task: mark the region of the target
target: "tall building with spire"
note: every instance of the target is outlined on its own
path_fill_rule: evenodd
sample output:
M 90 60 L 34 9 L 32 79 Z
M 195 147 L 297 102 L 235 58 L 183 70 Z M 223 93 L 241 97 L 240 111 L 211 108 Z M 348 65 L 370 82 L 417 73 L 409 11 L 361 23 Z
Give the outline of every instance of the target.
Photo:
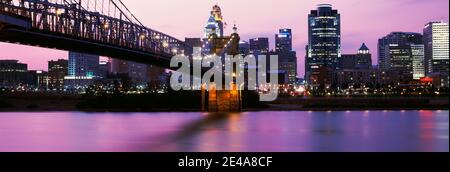
M 211 12 L 204 30 L 203 40 L 203 44 L 202 49 L 203 53 L 207 53 L 211 51 L 211 48 L 210 41 L 212 37 L 223 37 L 224 35 L 224 26 L 222 12 L 221 8 L 217 5 L 213 5 Z
M 221 8 L 216 4 L 212 9 L 208 22 L 205 29 L 204 37 L 202 43 L 202 51 L 204 54 L 217 55 L 217 58 L 222 58 L 223 62 L 225 54 L 230 55 L 237 55 L 241 53 L 239 50 L 240 37 L 237 31 L 236 24 L 233 28 L 233 33 L 228 36 L 224 36 L 224 26 Z M 201 87 L 202 97 L 202 110 L 207 111 L 213 112 L 217 112 L 238 111 L 241 109 L 241 97 L 240 93 L 237 88 L 237 84 L 233 81 L 230 83 L 225 83 L 231 86 L 231 90 L 225 90 L 217 89 L 217 87 L 224 87 L 223 82 L 221 86 L 217 86 L 213 84 L 208 86 L 210 87 L 205 89 L 206 85 Z M 232 71 L 233 78 L 235 79 L 239 73 L 236 71 Z M 205 68 L 203 69 L 207 70 L 210 68 Z M 232 74 L 228 74 L 229 77 Z

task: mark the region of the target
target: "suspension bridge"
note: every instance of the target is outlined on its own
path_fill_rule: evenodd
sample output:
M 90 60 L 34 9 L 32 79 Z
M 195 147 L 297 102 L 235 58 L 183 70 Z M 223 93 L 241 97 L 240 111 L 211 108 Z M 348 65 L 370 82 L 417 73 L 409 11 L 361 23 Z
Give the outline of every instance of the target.
M 63 50 L 80 52 L 155 65 L 169 69 L 170 60 L 172 56 L 183 54 L 187 51 L 192 48 L 181 41 L 167 34 L 154 30 L 143 25 L 124 4 L 121 0 L 0 0 L 0 41 L 5 42 Z

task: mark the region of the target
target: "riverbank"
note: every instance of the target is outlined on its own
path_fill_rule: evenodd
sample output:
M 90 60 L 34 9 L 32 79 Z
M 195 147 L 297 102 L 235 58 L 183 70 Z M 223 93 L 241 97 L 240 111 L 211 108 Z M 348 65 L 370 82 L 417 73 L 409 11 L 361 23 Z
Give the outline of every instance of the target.
M 269 109 L 279 111 L 329 111 L 331 110 L 336 111 L 359 110 L 449 110 L 449 101 L 448 97 L 441 97 L 326 97 L 304 98 L 280 98 L 276 101 L 271 103 Z
M 174 95 L 159 95 L 109 96 L 88 96 L 60 95 L 40 95 L 0 96 L 0 112 L 46 112 L 69 111 L 100 112 L 198 112 L 201 108 L 200 101 L 198 95 L 189 93 L 182 93 Z M 257 101 L 254 95 L 244 102 L 244 111 L 335 111 L 358 110 L 448 110 L 449 98 L 444 96 L 440 97 L 325 97 L 303 98 L 280 98 L 276 101 L 268 103 L 264 103 Z

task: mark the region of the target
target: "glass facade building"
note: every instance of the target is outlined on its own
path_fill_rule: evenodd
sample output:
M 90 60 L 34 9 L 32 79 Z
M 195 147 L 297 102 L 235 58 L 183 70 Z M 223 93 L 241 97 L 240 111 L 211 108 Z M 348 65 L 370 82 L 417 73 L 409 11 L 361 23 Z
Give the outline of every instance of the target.
M 316 75 L 320 68 L 327 68 L 330 70 L 337 70 L 342 68 L 341 53 L 341 30 L 340 15 L 337 10 L 333 9 L 330 4 L 319 4 L 317 10 L 312 10 L 308 17 L 308 22 L 309 26 L 308 33 L 308 45 L 307 50 L 306 65 L 305 69 L 306 73 L 306 79 L 309 80 L 311 75 Z
M 264 54 L 269 52 L 269 39 L 267 38 L 253 38 L 255 39 L 250 39 L 249 42 L 250 45 L 249 46 L 250 54 L 254 54 L 255 55 L 260 54 Z
M 67 76 L 68 72 L 68 61 L 63 59 L 58 59 L 60 60 L 54 61 L 53 60 L 48 62 L 48 74 L 49 82 L 48 89 L 53 90 L 63 90 L 64 88 L 64 77 Z
M 389 72 L 394 72 L 399 75 L 399 82 L 405 83 L 411 81 L 413 77 L 412 62 L 411 54 L 411 50 L 410 46 L 404 45 L 394 44 L 392 44 L 386 47 L 386 51 L 385 53 L 388 58 L 389 68 Z
M 275 48 L 277 52 L 287 52 L 292 51 L 292 30 L 287 28 L 283 28 L 285 29 L 280 29 L 278 34 L 275 35 L 275 41 L 276 45 Z
M 449 27 L 448 23 L 440 22 L 429 22 L 424 28 L 424 37 L 423 37 L 425 48 L 425 67 L 428 74 L 434 73 L 438 73 L 443 74 L 448 76 L 449 72 Z
M 77 77 L 92 78 L 97 76 L 97 72 L 99 64 L 99 56 L 97 55 L 93 55 L 75 52 L 70 51 L 69 53 L 68 76 L 71 77 Z
M 424 61 L 425 59 L 425 49 L 423 44 L 415 45 L 416 44 L 412 44 L 410 45 L 411 49 L 411 51 L 413 70 L 413 79 L 418 80 L 426 76 Z
M 406 32 L 393 32 L 378 40 L 378 60 L 379 68 L 382 70 L 388 70 L 389 68 L 389 63 L 388 65 L 389 60 L 389 56 L 386 56 L 386 47 L 390 45 L 391 44 L 396 44 L 403 45 L 414 44 L 419 45 L 417 44 L 422 44 L 422 34 L 418 33 Z
M 399 75 L 399 81 L 403 83 L 407 83 L 413 80 L 417 80 L 425 76 L 424 59 L 424 44 L 391 44 L 385 47 L 385 56 L 390 58 L 387 58 L 387 64 L 389 64 L 387 72 L 393 72 Z

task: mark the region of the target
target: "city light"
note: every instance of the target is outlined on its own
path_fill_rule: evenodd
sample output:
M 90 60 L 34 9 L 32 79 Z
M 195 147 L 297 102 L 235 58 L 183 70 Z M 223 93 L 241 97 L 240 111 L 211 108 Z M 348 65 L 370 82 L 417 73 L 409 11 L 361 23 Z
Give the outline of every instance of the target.
M 155 155 L 144 156 L 144 160 L 129 159 L 132 165 L 126 165 L 127 158 L 104 159 L 97 161 L 93 157 L 76 159 L 92 161 L 85 163 L 59 157 L 57 161 L 39 157 L 36 163 L 69 161 L 73 166 L 104 163 L 103 167 L 122 165 L 128 170 L 141 165 L 151 171 L 159 167 L 172 171 L 240 171 L 290 171 L 276 169 L 282 167 L 302 170 L 304 165 L 319 168 L 353 167 L 355 162 L 368 167 L 375 166 L 385 170 L 380 160 L 402 165 L 401 170 L 410 164 L 417 169 L 417 163 L 427 168 L 447 165 L 438 161 L 438 156 L 419 158 L 404 158 L 389 155 L 385 158 L 365 158 L 360 155 L 357 162 L 343 156 L 338 158 L 324 158 L 306 155 L 300 152 L 448 152 L 449 52 L 448 1 L 396 0 L 359 1 L 355 0 L 335 1 L 331 4 L 317 4 L 313 1 L 286 0 L 282 1 L 196 1 L 68 0 L 0 0 L 0 139 L 0 152 L 28 151 L 67 152 L 190 152 L 165 156 Z M 279 154 L 270 152 L 293 152 L 288 159 Z M 268 152 L 247 155 L 245 152 Z M 423 159 L 435 163 L 424 165 Z M 429 21 L 442 17 L 442 21 Z M 226 152 L 243 152 L 235 155 Z M 224 152 L 209 154 L 201 152 Z M 408 163 L 397 163 L 404 159 Z M 1 160 L 16 159 L 7 157 Z

